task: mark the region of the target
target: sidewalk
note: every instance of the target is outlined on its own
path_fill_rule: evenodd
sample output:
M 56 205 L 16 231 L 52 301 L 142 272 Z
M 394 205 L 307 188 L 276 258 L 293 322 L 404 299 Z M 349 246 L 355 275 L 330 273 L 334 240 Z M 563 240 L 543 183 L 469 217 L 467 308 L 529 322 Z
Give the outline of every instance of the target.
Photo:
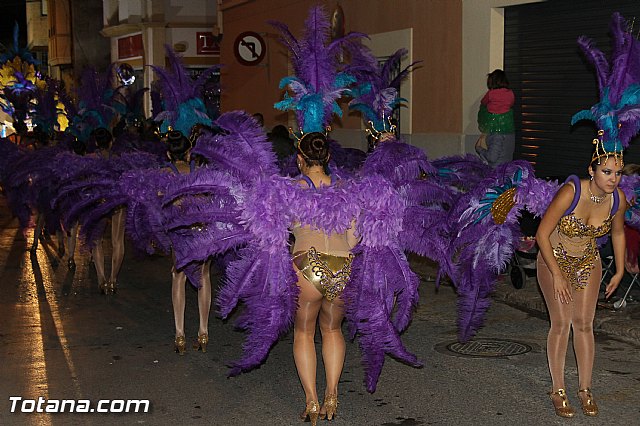
M 640 346 L 640 300 L 638 287 L 634 286 L 630 294 L 634 296 L 634 301 L 628 302 L 625 308 L 614 310 L 612 302 L 599 301 L 594 322 L 594 332 L 599 333 L 604 333 L 608 335 L 628 342 Z M 522 310 L 527 310 L 547 318 L 547 310 L 535 276 L 526 278 L 523 288 L 517 289 L 512 285 L 509 274 L 499 276 L 493 298 L 494 302 L 502 302 Z M 425 280 L 432 281 L 437 273 L 437 265 L 428 260 L 413 256 L 409 256 L 412 269 Z M 621 298 L 624 293 L 621 287 L 616 295 Z
M 594 331 L 624 340 L 640 346 L 640 304 L 636 295 L 637 287 L 634 286 L 630 294 L 634 295 L 634 301 L 628 302 L 625 308 L 614 310 L 613 303 L 599 300 L 594 323 Z M 496 301 L 500 301 L 521 309 L 526 309 L 547 316 L 547 311 L 544 300 L 538 286 L 536 276 L 528 277 L 522 289 L 513 288 L 509 275 L 500 275 L 493 298 Z M 624 293 L 620 288 L 616 294 L 621 298 Z

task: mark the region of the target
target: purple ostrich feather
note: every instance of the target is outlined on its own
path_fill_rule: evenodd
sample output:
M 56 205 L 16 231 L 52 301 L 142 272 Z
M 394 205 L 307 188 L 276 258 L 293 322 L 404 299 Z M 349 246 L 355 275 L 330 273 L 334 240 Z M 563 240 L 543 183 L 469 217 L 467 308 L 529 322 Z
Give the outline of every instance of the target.
M 521 235 L 518 223 L 519 212 L 524 206 L 519 195 L 515 196 L 516 204 L 509 212 L 504 223 L 496 224 L 489 213 L 490 204 L 485 202 L 510 187 L 515 187 L 517 192 L 523 189 L 530 191 L 535 184 L 533 171 L 529 163 L 522 161 L 514 161 L 497 167 L 494 172 L 457 201 L 449 213 L 452 239 L 448 250 L 450 262 L 446 267 L 449 272 L 458 293 L 458 329 L 459 339 L 464 342 L 471 338 L 482 324 L 484 315 L 490 304 L 490 296 L 494 289 L 497 276 L 512 256 Z
M 222 130 L 217 133 L 206 132 L 199 137 L 195 147 L 191 150 L 191 155 L 199 155 L 205 158 L 209 166 L 220 170 L 224 170 L 236 176 L 243 182 L 251 182 L 261 175 L 278 173 L 276 156 L 272 150 L 272 146 L 262 128 L 252 116 L 242 111 L 233 111 L 222 114 L 213 124 Z

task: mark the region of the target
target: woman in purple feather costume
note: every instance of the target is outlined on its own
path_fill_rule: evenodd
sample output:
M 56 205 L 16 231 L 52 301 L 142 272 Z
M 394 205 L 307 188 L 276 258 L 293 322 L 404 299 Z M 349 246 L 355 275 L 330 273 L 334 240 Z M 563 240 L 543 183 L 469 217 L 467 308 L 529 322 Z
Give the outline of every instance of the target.
M 199 328 L 197 340 L 193 347 L 205 353 L 209 339 L 208 330 L 208 324 L 211 302 L 210 262 L 208 260 L 197 265 L 198 271 L 189 277 L 192 284 L 198 289 Z M 186 341 L 184 327 L 185 303 L 185 287 L 187 276 L 184 270 L 176 268 L 175 261 L 172 270 L 172 299 L 175 327 L 175 352 L 183 356 L 186 349 Z M 181 132 L 173 131 L 167 135 L 168 143 L 167 153 L 172 171 L 177 175 L 184 175 L 193 172 L 195 164 L 190 158 L 191 143 Z M 180 199 L 174 202 L 180 210 Z
M 103 247 L 103 239 L 101 235 L 92 247 L 92 257 L 97 274 L 100 291 L 104 294 L 112 294 L 116 292 L 117 288 L 117 278 L 124 258 L 126 209 L 122 206 L 119 206 L 113 210 L 110 218 L 111 224 L 111 241 L 112 247 L 110 277 L 107 279 L 105 271 L 105 261 Z M 92 132 L 98 149 L 93 155 L 103 159 L 107 159 L 111 158 L 111 150 L 113 137 L 109 131 L 105 128 L 99 128 Z
M 351 251 L 357 242 L 354 232 L 354 226 L 343 232 L 326 233 L 318 230 L 309 225 L 297 224 L 292 229 L 295 241 L 292 251 L 293 261 L 298 279 L 297 284 L 300 289 L 294 323 L 294 343 L 293 347 L 295 363 L 306 396 L 306 406 L 302 417 L 309 416 L 314 424 L 318 415 L 332 420 L 337 408 L 338 382 L 342 372 L 345 354 L 345 343 L 341 328 L 344 312 L 344 304 L 341 294 L 349 279 L 352 259 Z M 324 172 L 329 159 L 329 149 L 326 138 L 321 133 L 309 133 L 300 140 L 297 163 L 302 175 L 299 184 L 312 190 L 321 191 L 323 187 L 332 185 L 332 178 Z M 317 321 L 319 322 L 322 338 L 322 352 L 326 377 L 326 386 L 322 409 L 318 405 L 318 396 L 316 388 L 316 355 L 314 339 Z

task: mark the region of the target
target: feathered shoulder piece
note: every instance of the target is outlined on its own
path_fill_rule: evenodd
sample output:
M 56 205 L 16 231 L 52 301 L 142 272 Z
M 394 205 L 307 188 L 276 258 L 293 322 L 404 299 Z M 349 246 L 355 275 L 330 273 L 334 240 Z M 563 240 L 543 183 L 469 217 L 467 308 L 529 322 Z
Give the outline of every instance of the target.
M 596 147 L 592 160 L 598 160 L 612 156 L 622 161 L 622 152 L 628 145 L 630 141 L 640 130 L 640 45 L 637 39 L 630 33 L 630 28 L 624 18 L 617 11 L 612 17 L 610 28 L 612 39 L 612 53 L 608 61 L 603 52 L 596 47 L 594 42 L 585 36 L 579 37 L 578 42 L 588 60 L 592 63 L 595 69 L 599 87 L 600 101 L 589 109 L 578 112 L 572 118 L 572 124 L 584 119 L 591 120 L 596 123 L 598 130 L 598 136 L 593 142 Z
M 295 111 L 300 133 L 325 132 L 331 121 L 331 117 L 334 113 L 341 117 L 342 113 L 337 101 L 345 92 L 348 85 L 356 80 L 346 72 L 340 72 L 340 54 L 345 43 L 355 37 L 361 37 L 365 35 L 358 33 L 350 33 L 341 38 L 330 41 L 330 25 L 328 16 L 322 7 L 316 6 L 311 9 L 305 24 L 305 31 L 302 38 L 296 39 L 285 24 L 278 22 L 270 21 L 270 24 L 280 31 L 282 41 L 290 51 L 294 75 L 283 78 L 280 83 L 280 88 L 289 88 L 283 100 L 275 104 L 275 108 L 282 110 L 290 110 Z
M 192 128 L 198 124 L 209 126 L 213 123 L 207 114 L 205 104 L 201 97 L 203 87 L 212 73 L 218 69 L 218 65 L 213 66 L 204 71 L 195 81 L 191 78 L 183 64 L 181 57 L 175 53 L 170 46 L 164 45 L 169 64 L 169 69 L 152 66 L 158 77 L 158 82 L 162 99 L 162 111 L 155 115 L 155 121 L 161 121 L 161 131 L 165 133 L 170 130 L 180 131 L 186 138 L 190 136 Z
M 367 47 L 362 47 L 353 51 L 353 65 L 358 71 L 358 84 L 348 92 L 353 98 L 348 105 L 351 109 L 360 111 L 368 125 L 367 132 L 376 140 L 383 138 L 385 134 L 393 134 L 396 126 L 390 122 L 392 112 L 406 101 L 398 95 L 401 83 L 408 75 L 412 69 L 419 61 L 413 62 L 396 74 L 394 70 L 399 69 L 401 60 L 407 53 L 407 49 L 400 49 L 393 54 L 384 61 L 379 63 L 377 59 Z

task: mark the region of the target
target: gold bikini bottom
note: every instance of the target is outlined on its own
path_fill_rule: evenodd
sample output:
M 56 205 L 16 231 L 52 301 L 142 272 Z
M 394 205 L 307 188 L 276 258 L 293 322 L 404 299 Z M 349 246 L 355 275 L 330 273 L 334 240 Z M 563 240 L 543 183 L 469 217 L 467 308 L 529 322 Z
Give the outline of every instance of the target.
M 300 251 L 293 254 L 293 262 L 307 280 L 317 288 L 327 300 L 331 301 L 340 295 L 346 286 L 349 280 L 351 271 L 351 264 L 354 256 L 350 253 L 348 257 L 340 256 L 336 256 L 319 252 L 312 246 L 308 251 Z

